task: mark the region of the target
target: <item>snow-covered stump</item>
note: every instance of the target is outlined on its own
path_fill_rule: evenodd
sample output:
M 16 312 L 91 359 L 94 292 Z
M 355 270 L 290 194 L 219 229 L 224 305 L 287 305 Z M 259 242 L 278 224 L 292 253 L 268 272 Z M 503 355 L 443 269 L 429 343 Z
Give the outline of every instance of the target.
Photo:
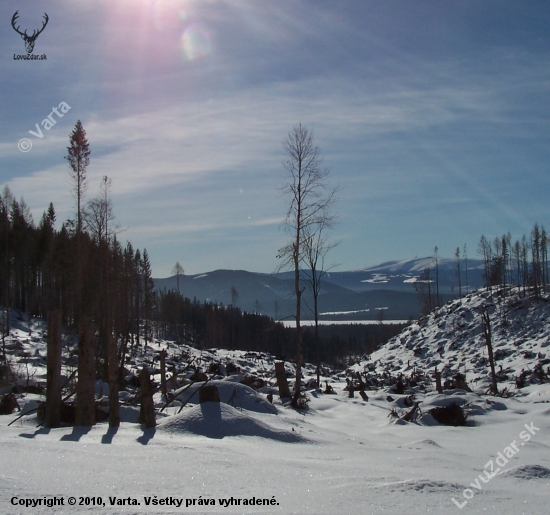
M 140 394 L 141 402 L 139 422 L 144 424 L 146 428 L 151 428 L 156 426 L 155 409 L 154 410 L 153 393 L 154 393 L 150 378 L 150 375 L 147 367 L 143 367 L 139 375 L 141 390 Z
M 76 403 L 75 426 L 91 426 L 95 424 L 95 349 L 93 342 L 93 335 L 90 320 L 86 317 L 80 324 L 78 352 L 79 350 L 78 363 L 78 381 L 76 391 Z
M 289 388 L 284 366 L 284 362 L 275 362 L 275 370 L 277 382 L 279 390 L 279 396 L 282 398 L 291 398 L 291 394 Z
M 207 402 L 215 402 L 220 403 L 220 399 L 219 394 L 218 387 L 214 385 L 207 385 L 209 386 L 204 386 L 199 389 L 199 404 L 203 404 Z
M 47 361 L 47 384 L 45 414 L 44 426 L 48 428 L 55 428 L 60 426 L 61 394 L 61 357 L 62 353 L 61 324 L 61 312 L 58 308 L 48 313 Z

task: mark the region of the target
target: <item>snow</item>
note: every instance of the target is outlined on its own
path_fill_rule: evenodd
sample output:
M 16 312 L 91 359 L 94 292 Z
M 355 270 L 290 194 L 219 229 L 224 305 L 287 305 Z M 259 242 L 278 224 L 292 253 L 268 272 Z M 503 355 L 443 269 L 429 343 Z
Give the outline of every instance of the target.
M 385 283 L 389 282 L 386 275 L 384 274 L 378 274 L 374 273 L 372 279 L 363 280 L 360 282 L 365 283 L 369 283 L 376 284 Z
M 145 429 L 136 423 L 138 407 L 122 406 L 122 425 L 115 430 L 102 423 L 89 427 L 47 429 L 37 426 L 34 413 L 8 426 L 18 414 L 0 416 L 0 514 L 48 514 L 99 513 L 103 514 L 212 513 L 352 514 L 455 513 L 514 515 L 540 515 L 548 513 L 550 494 L 550 383 L 539 384 L 529 375 L 525 387 L 516 390 L 514 376 L 548 358 L 550 305 L 546 301 L 537 304 L 519 299 L 502 302 L 492 314 L 494 349 L 500 351 L 503 376 L 498 388 L 509 387 L 513 397 L 496 397 L 483 394 L 489 383 L 479 316 L 474 308 L 489 300 L 483 292 L 447 305 L 409 327 L 370 357 L 349 368 L 376 377 L 410 376 L 413 370 L 428 379 L 426 388 L 407 386 L 403 395 L 392 392 L 392 380 L 366 391 L 369 401 L 348 397 L 344 373 L 330 372 L 323 379 L 331 383 L 337 395 L 326 395 L 309 389 L 309 410 L 296 412 L 274 395 L 273 405 L 266 400 L 275 360 L 269 354 L 215 349 L 204 351 L 185 346 L 188 359 L 200 359 L 203 370 L 213 361 L 238 364 L 240 372 L 230 377 L 219 376 L 209 383 L 217 385 L 222 403 L 198 404 L 197 394 L 181 409 L 181 405 L 198 386 L 182 387 L 177 401 L 157 415 L 157 428 Z M 14 368 L 26 366 L 25 360 L 34 359 L 28 372 L 34 380 L 43 380 L 45 368 L 34 352 L 44 356 L 43 322 L 21 318 L 8 340 Z M 466 408 L 470 425 L 463 427 L 441 426 L 430 413 L 430 409 L 455 403 Z M 444 379 L 460 371 L 473 391 L 455 388 L 436 394 L 430 374 L 436 363 Z M 268 385 L 257 391 L 235 381 L 250 373 L 268 380 Z M 17 503 L 42 499 L 63 496 L 64 505 L 27 507 Z M 410 410 L 411 394 L 420 404 L 418 417 L 411 423 L 395 417 Z M 87 499 L 101 497 L 101 506 L 68 505 L 69 496 Z M 182 350 L 170 342 L 156 342 L 147 358 L 151 360 L 155 350 L 167 347 L 170 355 Z M 37 395 L 27 394 L 18 398 L 23 411 L 36 405 Z M 315 372 L 310 364 L 304 368 L 306 381 Z M 136 356 L 131 372 L 136 373 L 142 364 Z M 156 501 L 181 502 L 181 506 L 151 503 Z M 278 504 L 258 505 L 256 499 L 272 501 Z M 158 408 L 163 404 L 159 393 L 154 399 Z M 293 365 L 286 363 L 286 371 L 292 376 Z M 221 505 L 232 499 L 242 504 Z M 213 500 L 215 505 L 205 505 L 204 499 Z M 130 400 L 128 391 L 120 396 Z

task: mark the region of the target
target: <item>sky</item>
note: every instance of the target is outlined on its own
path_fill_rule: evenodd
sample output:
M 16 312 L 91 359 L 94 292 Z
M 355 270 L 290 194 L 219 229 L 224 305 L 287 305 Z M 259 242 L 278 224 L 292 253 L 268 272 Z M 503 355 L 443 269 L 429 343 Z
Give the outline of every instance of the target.
M 103 175 L 112 179 L 112 196 L 120 240 L 149 251 L 154 277 L 169 277 L 177 260 L 190 275 L 222 268 L 271 273 L 278 267 L 277 251 L 289 240 L 282 225 L 289 200 L 280 194 L 286 182 L 283 141 L 298 122 L 312 131 L 331 185 L 340 185 L 331 239 L 338 243 L 326 260 L 336 270 L 354 270 L 386 261 L 431 255 L 437 245 L 440 256 L 449 257 L 466 244 L 470 258 L 475 256 L 480 235 L 492 238 L 510 231 L 515 239 L 529 233 L 535 221 L 549 227 L 550 157 L 550 3 L 546 0 L 206 0 L 3 0 L 0 4 L 0 182 L 30 206 L 36 223 L 52 201 L 59 224 L 75 215 L 75 202 L 66 159 L 69 135 L 79 119 L 86 130 L 91 150 L 86 200 L 96 197 Z M 18 28 L 29 33 L 41 27 L 46 12 L 50 21 L 35 41 L 34 55 L 46 55 L 46 60 L 21 60 L 18 56 L 27 54 L 23 40 L 10 25 L 16 11 Z M 42 125 L 49 113 L 56 124 Z

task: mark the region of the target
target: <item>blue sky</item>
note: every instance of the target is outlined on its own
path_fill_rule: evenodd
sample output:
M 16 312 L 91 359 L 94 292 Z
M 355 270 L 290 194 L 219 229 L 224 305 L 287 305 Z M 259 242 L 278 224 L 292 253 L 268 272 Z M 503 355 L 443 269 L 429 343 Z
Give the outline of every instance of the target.
M 110 176 L 116 220 L 124 230 L 119 238 L 149 252 L 155 277 L 167 277 L 178 260 L 189 275 L 221 268 L 271 272 L 277 267 L 276 251 L 287 242 L 281 226 L 287 207 L 279 192 L 285 181 L 283 140 L 295 124 L 302 123 L 312 130 L 333 183 L 341 186 L 334 237 L 341 242 L 328 259 L 340 270 L 356 269 L 387 260 L 429 255 L 437 245 L 442 256 L 452 257 L 457 246 L 467 244 L 469 255 L 474 258 L 480 235 L 494 237 L 510 230 L 515 238 L 529 232 L 535 221 L 549 228 L 550 156 L 550 4 L 547 0 L 185 0 L 126 0 L 20 1 L 4 0 L 0 5 L 0 182 L 27 201 L 37 222 L 51 200 L 61 221 L 75 215 L 66 155 L 68 137 L 78 119 L 82 121 L 92 148 L 87 199 L 97 195 L 102 175 Z M 13 55 L 26 54 L 24 43 L 9 23 L 18 9 L 20 30 L 40 28 L 44 11 L 50 22 L 36 41 L 34 54 L 47 54 L 47 61 L 15 61 Z M 40 138 L 28 133 L 63 101 L 72 108 Z M 24 137 L 32 141 L 32 150 L 21 153 L 17 143 Z

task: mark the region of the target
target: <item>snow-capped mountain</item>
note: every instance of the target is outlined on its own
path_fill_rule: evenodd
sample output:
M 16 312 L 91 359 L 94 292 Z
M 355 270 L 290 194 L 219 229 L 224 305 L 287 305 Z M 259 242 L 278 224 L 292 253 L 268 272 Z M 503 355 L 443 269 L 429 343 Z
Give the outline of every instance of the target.
M 340 272 L 327 272 L 322 279 L 322 289 L 319 299 L 320 313 L 341 313 L 340 317 L 351 319 L 375 319 L 379 308 L 384 308 L 388 319 L 403 320 L 420 316 L 420 306 L 413 284 L 427 267 L 431 267 L 431 280 L 436 283 L 434 258 L 428 257 L 408 260 L 387 262 L 360 270 Z M 293 272 L 267 274 L 230 270 L 218 270 L 194 275 L 180 275 L 179 280 L 180 292 L 186 297 L 226 304 L 232 303 L 231 289 L 235 288 L 238 293 L 237 305 L 244 310 L 258 312 L 282 319 L 291 315 L 294 311 L 293 289 Z M 438 280 L 439 292 L 445 302 L 459 295 L 458 268 L 456 260 L 440 258 L 438 262 Z M 461 260 L 460 277 L 461 292 L 471 291 L 484 285 L 482 263 L 478 260 L 468 260 L 467 264 Z M 154 279 L 157 289 L 177 289 L 177 280 L 175 276 L 165 279 Z M 313 304 L 307 287 L 304 298 L 306 306 L 304 313 L 306 318 L 312 314 L 306 309 Z

